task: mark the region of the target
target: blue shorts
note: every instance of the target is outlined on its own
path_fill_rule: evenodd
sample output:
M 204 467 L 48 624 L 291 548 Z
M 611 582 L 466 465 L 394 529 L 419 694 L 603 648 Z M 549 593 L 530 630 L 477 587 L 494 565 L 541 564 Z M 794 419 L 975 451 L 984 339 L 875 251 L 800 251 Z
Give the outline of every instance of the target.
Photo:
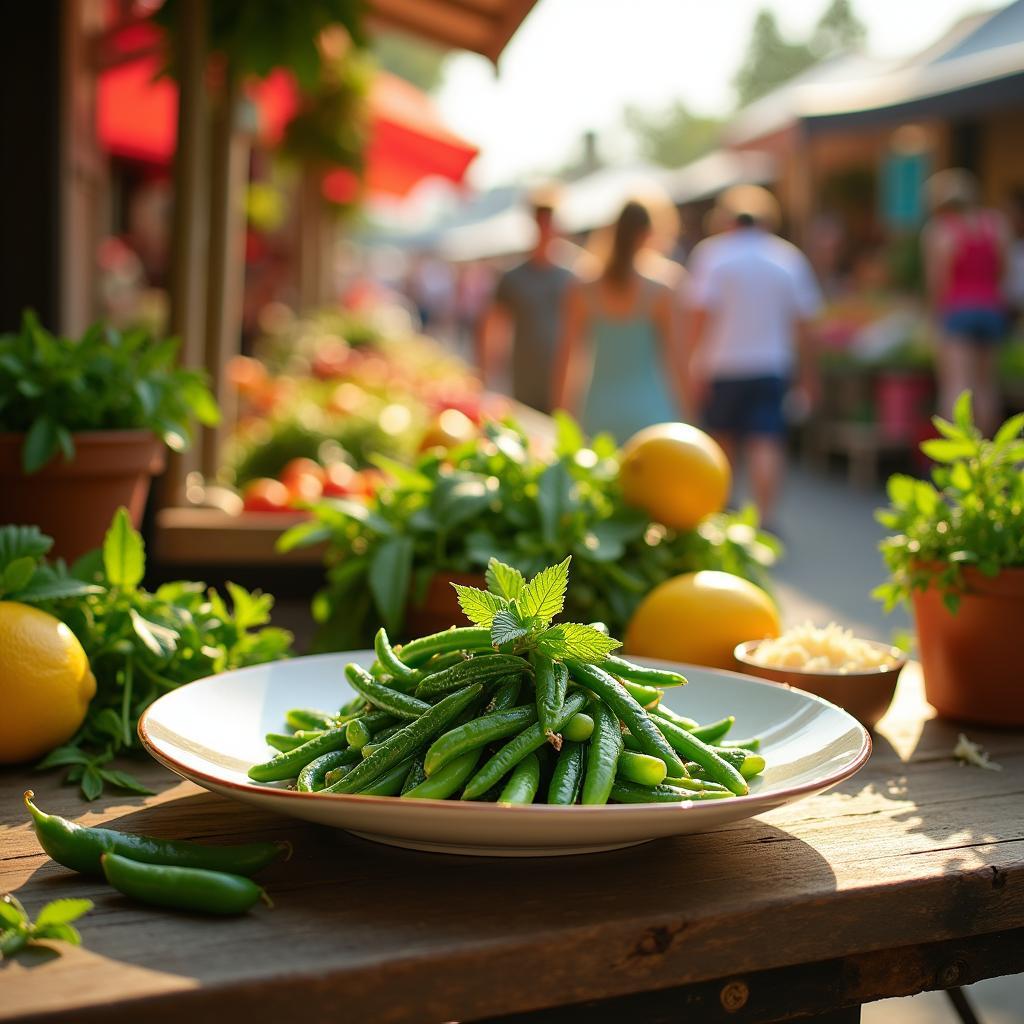
M 953 336 L 955 340 L 965 340 L 972 344 L 984 346 L 1001 342 L 1007 334 L 1009 329 L 1008 318 L 1002 310 L 990 307 L 968 307 L 945 312 L 942 316 L 942 326 L 947 334 Z
M 703 412 L 704 427 L 711 432 L 741 436 L 747 435 L 782 436 L 787 431 L 783 410 L 783 402 L 789 382 L 783 377 L 767 376 L 754 378 L 712 380 L 710 387 L 710 393 Z

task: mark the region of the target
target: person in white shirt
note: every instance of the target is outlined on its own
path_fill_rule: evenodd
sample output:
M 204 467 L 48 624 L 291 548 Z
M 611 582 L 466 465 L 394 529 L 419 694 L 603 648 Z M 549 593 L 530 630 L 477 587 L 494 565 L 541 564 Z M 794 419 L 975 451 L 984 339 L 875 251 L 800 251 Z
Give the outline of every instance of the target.
M 795 376 L 810 402 L 818 392 L 808 326 L 821 308 L 821 294 L 809 262 L 800 250 L 772 233 L 770 227 L 778 223 L 778 205 L 768 191 L 752 186 L 739 186 L 724 193 L 718 203 L 729 229 L 698 244 L 690 257 L 692 318 L 688 349 L 687 376 L 690 411 L 719 442 L 733 464 L 742 456 L 749 470 L 753 496 L 763 522 L 772 526 L 778 492 L 783 477 L 785 424 L 782 402 Z

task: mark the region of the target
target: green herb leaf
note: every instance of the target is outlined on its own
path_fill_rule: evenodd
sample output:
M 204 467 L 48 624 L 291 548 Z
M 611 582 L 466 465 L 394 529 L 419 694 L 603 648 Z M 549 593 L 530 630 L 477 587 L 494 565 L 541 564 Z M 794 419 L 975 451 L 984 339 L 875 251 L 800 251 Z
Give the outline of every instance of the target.
M 275 545 L 277 552 L 284 553 L 297 549 L 315 546 L 324 542 L 330 538 L 333 533 L 329 525 L 315 519 L 311 519 L 292 526 L 279 537 Z
M 537 637 L 537 645 L 545 654 L 557 659 L 572 658 L 589 662 L 599 662 L 614 650 L 621 646 L 620 642 L 604 634 L 590 625 L 574 623 L 560 623 L 546 630 Z
M 102 593 L 104 588 L 93 584 L 88 584 L 74 578 L 53 576 L 49 578 L 38 571 L 27 587 L 17 593 L 17 600 L 28 603 L 38 603 L 46 601 L 56 601 Z
M 28 917 L 23 907 L 17 899 L 12 894 L 4 894 L 0 900 L 0 921 L 12 928 L 17 928 L 28 922 Z
M 101 794 L 103 790 L 103 781 L 100 771 L 97 767 L 90 765 L 86 769 L 81 781 L 81 790 L 86 799 L 91 801 L 98 798 Z
M 52 901 L 42 908 L 35 921 L 36 929 L 58 924 L 66 924 L 76 920 L 92 909 L 94 905 L 91 900 L 79 898 L 65 898 Z
M 26 474 L 35 473 L 51 460 L 58 450 L 59 441 L 55 422 L 47 416 L 41 416 L 32 424 L 26 435 L 22 450 L 22 464 Z
M 411 575 L 413 556 L 413 539 L 402 534 L 386 539 L 375 552 L 371 558 L 368 577 L 370 590 L 378 610 L 388 631 L 396 635 L 401 632 Z
M 29 938 L 26 932 L 19 930 L 11 930 L 0 933 L 0 955 L 6 958 L 14 955 L 27 945 Z
M 42 926 L 33 927 L 32 940 L 59 940 L 74 945 L 81 945 L 81 935 L 75 927 L 66 923 L 55 923 Z
M 495 615 L 491 627 L 491 640 L 493 645 L 497 647 L 514 643 L 528 636 L 530 631 L 528 624 L 524 622 L 515 606 L 511 605 L 510 607 L 501 611 Z
M 508 603 L 506 599 L 476 588 L 453 583 L 452 585 L 457 593 L 459 604 L 467 618 L 476 625 L 483 627 L 490 627 L 496 615 L 508 607 Z
M 249 591 L 235 583 L 228 581 L 225 586 L 232 600 L 233 617 L 237 629 L 244 631 L 264 625 L 270 621 L 270 613 L 274 603 L 272 595 L 262 593 L 258 591 Z
M 540 521 L 542 539 L 548 544 L 556 544 L 565 517 L 572 510 L 574 483 L 565 464 L 560 461 L 547 467 L 538 479 L 537 503 Z
M 99 773 L 105 781 L 118 788 L 142 795 L 150 795 L 154 792 L 139 781 L 129 773 L 121 770 L 102 768 Z
M 555 566 L 548 567 L 533 577 L 516 600 L 517 607 L 524 618 L 529 618 L 543 628 L 563 609 L 567 587 L 569 567 L 571 555 Z
M 178 635 L 174 630 L 145 618 L 134 608 L 130 608 L 129 613 L 134 632 L 148 650 L 157 657 L 162 659 L 170 656 L 177 650 Z
M 6 566 L 18 558 L 29 557 L 37 561 L 47 554 L 53 544 L 52 538 L 42 534 L 37 526 L 6 525 L 0 528 L 0 567 Z
M 566 456 L 572 456 L 585 446 L 586 441 L 583 433 L 575 419 L 562 409 L 554 411 L 553 416 L 555 427 L 555 454 L 560 458 Z
M 4 590 L 9 593 L 20 591 L 31 580 L 36 570 L 36 559 L 30 556 L 25 556 L 16 559 L 7 564 L 2 576 Z
M 133 590 L 141 583 L 145 569 L 144 546 L 141 535 L 133 529 L 127 509 L 121 506 L 115 515 L 114 521 L 106 534 L 103 547 L 103 558 L 106 577 L 111 585 L 126 590 Z
M 74 764 L 81 764 L 86 765 L 90 763 L 90 759 L 86 753 L 77 747 L 68 745 L 58 747 L 51 751 L 39 762 L 35 766 L 35 770 L 43 770 L 55 767 Z
M 970 440 L 930 439 L 920 443 L 920 448 L 923 453 L 935 461 L 943 463 L 951 463 L 958 459 L 971 457 L 977 450 L 977 444 Z
M 1024 413 L 1019 413 L 1010 417 L 1000 426 L 995 435 L 993 441 L 994 445 L 998 448 L 1002 448 L 1018 437 L 1024 429 Z
M 972 395 L 970 390 L 965 390 L 959 395 L 954 404 L 953 413 L 953 420 L 967 438 L 975 436 L 976 430 L 973 423 L 972 406 Z
M 488 562 L 485 574 L 489 591 L 496 596 L 504 598 L 509 601 L 516 601 L 526 584 L 525 578 L 518 570 L 492 556 Z

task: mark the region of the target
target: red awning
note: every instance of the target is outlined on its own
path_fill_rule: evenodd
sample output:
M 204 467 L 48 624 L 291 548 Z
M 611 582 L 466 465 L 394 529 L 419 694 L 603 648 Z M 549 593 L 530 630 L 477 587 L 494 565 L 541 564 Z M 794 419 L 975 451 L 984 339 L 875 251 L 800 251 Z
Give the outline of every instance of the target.
M 410 83 L 382 71 L 374 79 L 369 98 L 370 125 L 366 156 L 365 190 L 370 194 L 404 196 L 421 180 L 435 176 L 459 184 L 479 150 L 446 128 L 430 98 Z M 177 120 L 177 86 L 171 79 L 157 77 L 162 64 L 159 55 L 146 55 L 103 71 L 99 77 L 97 99 L 97 130 L 100 143 L 111 154 L 157 164 L 169 164 L 175 151 Z M 300 97 L 291 75 L 282 69 L 247 90 L 259 109 L 261 142 L 271 146 L 280 141 L 286 125 L 298 107 Z M 323 189 L 328 198 L 341 202 L 353 200 L 359 187 L 351 171 L 339 170 L 326 175 Z

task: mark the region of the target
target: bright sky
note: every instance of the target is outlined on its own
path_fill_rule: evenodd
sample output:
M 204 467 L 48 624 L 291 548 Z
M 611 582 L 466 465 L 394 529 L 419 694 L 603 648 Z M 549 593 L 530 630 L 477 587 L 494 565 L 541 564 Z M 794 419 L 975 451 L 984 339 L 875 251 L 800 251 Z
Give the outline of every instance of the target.
M 622 108 L 629 103 L 656 110 L 679 98 L 699 113 L 726 114 L 734 105 L 731 80 L 743 55 L 754 18 L 764 0 L 540 0 L 502 55 L 498 77 L 484 58 L 462 53 L 451 60 L 437 101 L 450 126 L 483 148 L 470 173 L 474 184 L 483 187 L 508 182 L 531 172 L 553 170 L 578 152 L 582 133 L 597 130 L 603 154 L 611 158 L 629 158 L 629 141 L 620 128 Z M 854 0 L 855 11 L 868 28 L 868 50 L 884 57 L 909 54 L 928 45 L 961 15 L 992 5 L 984 0 Z M 786 36 L 804 39 L 829 0 L 767 0 Z

